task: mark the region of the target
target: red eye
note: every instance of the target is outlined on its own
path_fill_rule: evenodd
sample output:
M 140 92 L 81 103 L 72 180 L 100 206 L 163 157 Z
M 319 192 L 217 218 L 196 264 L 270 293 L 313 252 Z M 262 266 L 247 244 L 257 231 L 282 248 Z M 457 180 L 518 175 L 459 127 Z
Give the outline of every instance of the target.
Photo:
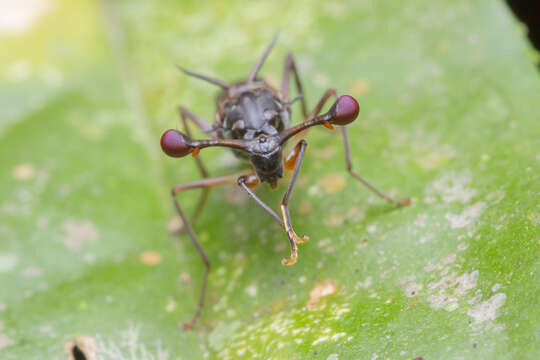
M 163 151 L 168 155 L 172 157 L 181 157 L 185 156 L 191 152 L 192 147 L 185 142 L 186 136 L 176 130 L 171 129 L 164 132 L 161 138 L 161 146 Z
M 339 97 L 334 106 L 335 108 L 335 117 L 330 121 L 333 123 L 339 125 L 345 125 L 350 123 L 356 119 L 358 115 L 359 111 L 359 106 L 357 101 L 353 97 L 346 95 Z

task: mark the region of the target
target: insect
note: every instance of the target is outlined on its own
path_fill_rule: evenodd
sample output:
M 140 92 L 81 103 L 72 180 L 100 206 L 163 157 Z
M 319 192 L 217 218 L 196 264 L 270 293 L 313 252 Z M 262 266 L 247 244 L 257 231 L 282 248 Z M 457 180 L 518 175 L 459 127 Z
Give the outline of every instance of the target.
M 165 131 L 161 138 L 161 148 L 170 157 L 183 157 L 190 154 L 194 157 L 202 177 L 200 180 L 174 186 L 171 192 L 175 207 L 184 225 L 184 229 L 198 252 L 205 266 L 197 308 L 191 320 L 182 325 L 187 329 L 195 325 L 203 308 L 210 262 L 199 242 L 195 233 L 178 200 L 177 195 L 182 192 L 193 189 L 203 189 L 200 199 L 193 216 L 192 221 L 198 217 L 207 198 L 210 188 L 235 182 L 268 214 L 276 221 L 286 234 L 291 250 L 290 258 L 281 259 L 283 265 L 293 265 L 297 260 L 297 245 L 309 240 L 307 235 L 298 236 L 293 229 L 288 206 L 292 191 L 303 160 L 307 145 L 304 139 L 299 140 L 291 152 L 284 159 L 283 148 L 286 142 L 296 135 L 313 126 L 322 125 L 331 130 L 336 125 L 340 126 L 344 144 L 346 165 L 348 172 L 380 197 L 389 202 L 399 205 L 409 205 L 410 199 L 396 200 L 384 194 L 354 171 L 352 166 L 346 125 L 355 120 L 359 112 L 359 105 L 353 97 L 346 95 L 338 97 L 335 89 L 328 89 L 311 112 L 307 113 L 307 107 L 301 82 L 292 53 L 286 56 L 280 90 L 274 88 L 257 76 L 259 71 L 277 40 L 277 34 L 260 57 L 245 81 L 230 83 L 186 70 L 178 66 L 183 73 L 218 86 L 222 89 L 216 99 L 217 111 L 215 123 L 211 126 L 203 119 L 184 107 L 178 107 L 185 133 L 172 129 Z M 236 156 L 251 164 L 252 170 L 241 173 L 215 177 L 211 177 L 198 156 L 201 149 L 214 146 L 231 148 Z M 261 182 L 267 182 L 271 188 L 275 188 L 279 179 L 283 178 L 284 169 L 292 172 L 288 186 L 280 205 L 280 216 L 251 191 Z M 296 100 L 300 101 L 304 122 L 291 126 L 291 106 Z M 192 138 L 187 123 L 189 119 L 212 138 L 207 140 L 196 140 Z M 289 91 L 291 74 L 294 78 L 298 96 L 291 100 Z M 336 100 L 328 111 L 321 114 L 322 109 L 331 97 Z

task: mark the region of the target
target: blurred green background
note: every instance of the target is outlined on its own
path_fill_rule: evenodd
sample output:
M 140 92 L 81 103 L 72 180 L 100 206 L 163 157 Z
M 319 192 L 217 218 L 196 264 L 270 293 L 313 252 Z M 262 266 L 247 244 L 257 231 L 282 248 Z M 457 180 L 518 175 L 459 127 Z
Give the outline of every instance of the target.
M 1 4 L 0 43 L 0 359 L 67 359 L 75 344 L 90 359 L 416 359 L 536 359 L 540 357 L 539 254 L 540 196 L 540 80 L 532 61 L 536 57 L 504 2 L 489 0 L 467 1 L 252 1 L 107 1 L 28 0 Z M 310 234 L 311 240 L 300 247 L 298 263 L 289 269 L 279 262 L 289 254 L 285 236 L 273 221 L 234 186 L 214 190 L 195 230 L 212 262 L 207 301 L 199 327 L 187 333 L 177 325 L 190 317 L 196 306 L 203 266 L 187 237 L 170 233 L 176 223 L 169 195 L 170 186 L 199 178 L 193 159 L 168 159 L 159 148 L 160 133 L 179 124 L 176 106 L 182 104 L 208 120 L 213 120 L 216 88 L 179 73 L 174 64 L 231 82 L 244 78 L 277 30 L 281 37 L 260 74 L 278 85 L 286 52 L 294 52 L 310 107 L 329 86 L 357 97 L 362 111 L 350 129 L 354 169 L 393 195 L 414 197 L 413 205 L 401 209 L 385 204 L 346 174 L 340 137 L 323 128 L 309 132 L 307 153 L 290 206 L 296 232 Z M 213 175 L 225 174 L 239 167 L 228 150 L 210 148 L 200 154 Z M 285 188 L 283 183 L 276 192 L 262 186 L 257 193 L 276 208 Z M 198 196 L 195 191 L 180 198 L 190 213 Z M 294 106 L 295 121 L 300 121 L 299 107 Z

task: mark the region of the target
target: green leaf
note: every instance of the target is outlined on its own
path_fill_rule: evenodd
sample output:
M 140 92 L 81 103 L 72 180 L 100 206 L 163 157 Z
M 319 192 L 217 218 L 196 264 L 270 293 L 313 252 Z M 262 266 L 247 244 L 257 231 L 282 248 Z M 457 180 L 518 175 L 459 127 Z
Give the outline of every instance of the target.
M 68 1 L 46 2 L 27 11 L 31 16 L 0 28 L 2 52 L 0 138 L 0 359 L 63 359 L 74 351 L 85 351 L 89 359 L 165 359 L 240 358 L 289 359 L 472 359 L 535 359 L 540 357 L 539 342 L 540 174 L 540 81 L 530 57 L 531 51 L 510 12 L 501 1 L 422 1 L 399 4 L 395 1 L 229 2 Z M 341 137 L 323 128 L 309 132 L 307 154 L 290 204 L 294 229 L 311 239 L 300 247 L 297 265 L 283 267 L 279 261 L 289 255 L 286 236 L 276 223 L 234 185 L 213 190 L 195 230 L 212 263 L 206 303 L 199 326 L 187 333 L 178 326 L 195 311 L 204 267 L 187 236 L 169 233 L 176 220 L 169 187 L 200 178 L 194 160 L 166 158 L 159 148 L 160 133 L 179 124 L 176 108 L 180 103 L 206 119 L 213 119 L 216 88 L 178 73 L 174 63 L 230 82 L 244 78 L 277 29 L 281 35 L 261 74 L 278 85 L 286 52 L 293 51 L 311 107 L 329 86 L 356 97 L 361 105 L 360 117 L 349 128 L 354 169 L 382 189 L 398 197 L 411 196 L 414 204 L 400 209 L 384 202 L 346 173 Z M 228 151 L 210 148 L 200 154 L 213 176 L 238 171 L 239 165 Z M 276 209 L 285 189 L 285 181 L 275 192 L 262 185 L 257 193 Z M 188 213 L 193 213 L 199 193 L 184 193 L 179 198 Z M 298 105 L 293 105 L 294 121 L 300 121 Z

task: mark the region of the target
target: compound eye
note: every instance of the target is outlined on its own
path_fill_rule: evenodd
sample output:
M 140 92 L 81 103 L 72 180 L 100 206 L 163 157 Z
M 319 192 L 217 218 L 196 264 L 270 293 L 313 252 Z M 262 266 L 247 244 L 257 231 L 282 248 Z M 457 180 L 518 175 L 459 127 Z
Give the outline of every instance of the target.
M 163 151 L 168 155 L 172 157 L 183 157 L 190 153 L 193 149 L 190 145 L 186 144 L 187 137 L 183 134 L 178 131 L 173 129 L 169 129 L 162 134 L 161 141 L 161 146 Z
M 344 96 L 340 96 L 334 105 L 335 116 L 330 122 L 334 124 L 341 125 L 346 125 L 350 123 L 356 119 L 358 115 L 359 111 L 359 106 L 357 101 L 353 97 L 346 95 L 342 95 Z

